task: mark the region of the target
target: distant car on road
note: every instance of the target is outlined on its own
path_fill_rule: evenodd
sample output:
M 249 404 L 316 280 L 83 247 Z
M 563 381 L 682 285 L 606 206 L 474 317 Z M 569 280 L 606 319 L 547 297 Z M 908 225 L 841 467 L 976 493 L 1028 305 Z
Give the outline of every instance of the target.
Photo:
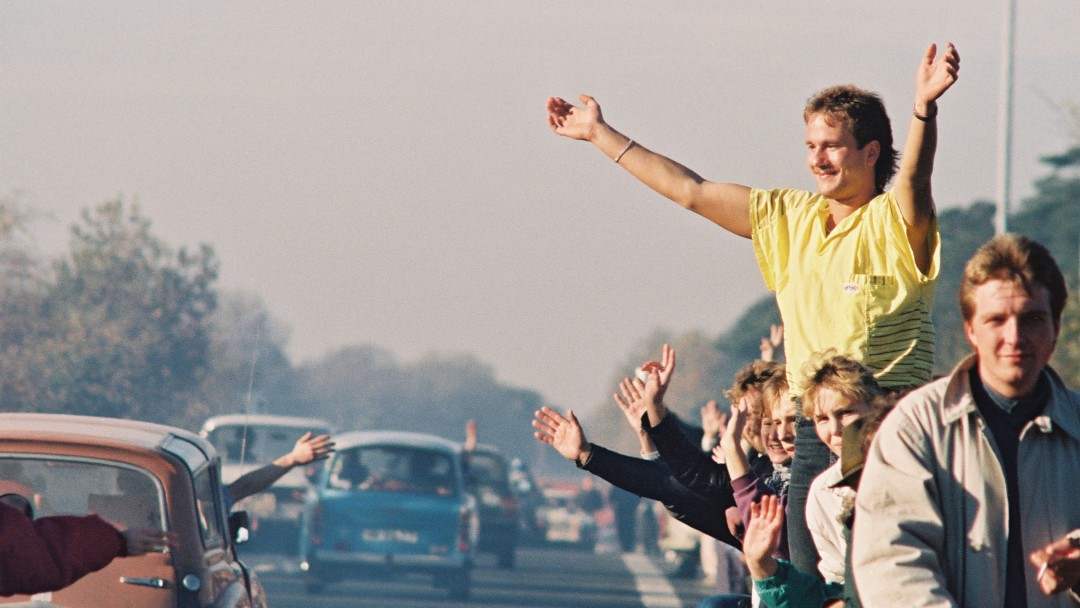
M 511 485 L 508 461 L 496 447 L 487 445 L 477 445 L 474 450 L 466 455 L 467 471 L 466 477 L 469 490 L 477 498 L 480 528 L 478 550 L 495 554 L 498 567 L 508 569 L 515 567 L 520 524 L 518 517 L 518 499 Z
M 433 435 L 391 431 L 354 431 L 335 436 L 336 451 L 306 500 L 301 522 L 300 565 L 303 583 L 309 592 L 317 593 L 336 581 L 418 573 L 433 576 L 435 585 L 446 587 L 452 599 L 467 599 L 471 590 L 471 577 L 479 526 L 476 500 L 466 487 L 464 455 L 460 444 Z
M 537 545 L 543 542 L 544 529 L 543 522 L 537 518 L 537 511 L 544 502 L 543 494 L 527 465 L 519 458 L 514 458 L 511 462 L 510 482 L 517 500 L 519 527 L 519 543 Z
M 543 488 L 545 504 L 537 509 L 537 518 L 543 522 L 544 539 L 548 544 L 573 545 L 590 552 L 595 549 L 597 538 L 597 526 L 593 515 L 580 508 L 577 503 L 577 490 L 558 487 Z
M 334 427 L 324 420 L 302 417 L 257 414 L 212 416 L 203 423 L 200 434 L 211 442 L 222 456 L 224 483 L 231 483 L 243 474 L 265 465 L 291 450 L 295 442 L 307 431 L 314 435 L 333 434 Z M 299 530 L 299 519 L 305 496 L 311 485 L 309 479 L 317 476 L 324 463 L 316 462 L 304 467 L 298 467 L 285 474 L 267 490 L 244 499 L 234 507 L 248 511 L 251 518 L 252 534 L 252 547 L 279 553 L 295 554 Z
M 243 513 L 226 514 L 219 458 L 212 444 L 192 433 L 173 427 L 129 420 L 52 414 L 0 413 L 0 469 L 5 477 L 26 487 L 36 516 L 94 514 L 125 527 L 152 528 L 175 533 L 178 544 L 169 552 L 114 559 L 109 565 L 61 590 L 37 595 L 0 597 L 0 604 L 35 601 L 24 605 L 75 606 L 82 608 L 215 608 L 266 607 L 265 593 L 255 574 L 236 557 L 235 541 L 242 536 Z

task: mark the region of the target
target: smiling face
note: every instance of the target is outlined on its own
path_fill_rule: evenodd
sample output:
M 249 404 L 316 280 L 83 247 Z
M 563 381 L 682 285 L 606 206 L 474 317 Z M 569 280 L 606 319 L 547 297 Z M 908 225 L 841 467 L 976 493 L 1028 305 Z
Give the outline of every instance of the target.
M 807 163 L 814 175 L 819 194 L 844 204 L 862 205 L 872 199 L 876 192 L 874 166 L 878 158 L 879 146 L 878 141 L 869 141 L 861 150 L 850 128 L 844 121 L 830 119 L 826 114 L 818 113 L 808 117 L 806 124 Z
M 778 464 L 786 463 L 792 459 L 795 451 L 794 436 L 797 408 L 787 392 L 784 392 L 768 418 L 762 421 L 761 439 L 765 446 L 767 455 L 771 462 Z
M 1041 372 L 1054 352 L 1058 332 L 1051 309 L 1049 290 L 1041 284 L 1034 284 L 1031 295 L 1015 282 L 992 279 L 976 287 L 972 294 L 974 309 L 970 319 L 964 323 L 966 336 L 977 352 L 980 378 L 988 386 L 1006 398 L 1018 398 L 1029 394 L 1034 388 Z
M 858 419 L 869 407 L 865 404 L 854 403 L 832 388 L 822 387 L 815 394 L 814 415 L 815 429 L 818 436 L 836 456 L 840 456 L 842 449 L 842 428 Z

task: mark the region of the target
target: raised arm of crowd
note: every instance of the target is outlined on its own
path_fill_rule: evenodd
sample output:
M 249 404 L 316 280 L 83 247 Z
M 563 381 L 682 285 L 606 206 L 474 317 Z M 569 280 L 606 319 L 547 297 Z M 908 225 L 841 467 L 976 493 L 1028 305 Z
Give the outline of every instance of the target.
M 1049 366 L 1060 330 L 1067 293 L 1063 276 L 1047 249 L 1023 236 L 1005 235 L 990 240 L 967 262 L 959 295 L 965 335 L 974 352 L 949 373 L 934 380 L 934 329 L 930 318 L 940 266 L 941 248 L 932 189 L 940 99 L 959 79 L 960 55 L 953 44 L 929 46 L 919 60 L 902 156 L 895 150 L 890 120 L 880 96 L 850 85 L 828 87 L 811 96 L 804 109 L 806 158 L 817 192 L 786 188 L 765 189 L 708 180 L 683 165 L 642 145 L 608 124 L 596 99 L 581 94 L 578 106 L 556 96 L 547 100 L 547 124 L 556 135 L 589 142 L 648 188 L 751 242 L 765 286 L 774 292 L 782 323 L 761 340 L 762 359 L 773 360 L 782 335 L 784 363 L 777 379 L 743 383 L 758 362 L 741 371 L 729 394 L 728 419 L 716 445 L 687 438 L 664 398 L 675 372 L 675 352 L 665 345 L 660 360 L 642 366 L 646 376 L 622 380 L 615 398 L 641 443 L 642 457 L 618 456 L 587 441 L 576 417 L 545 408 L 536 414 L 536 436 L 585 469 L 622 488 L 660 501 L 686 522 L 736 547 L 727 534 L 747 530 L 741 546 L 752 577 L 755 606 L 895 606 L 1056 607 L 1080 604 L 1080 508 L 1072 495 L 1080 485 L 1080 399 Z M 701 607 L 734 606 L 750 598 L 715 597 Z M 705 523 L 729 520 L 733 504 L 739 509 L 732 526 Z

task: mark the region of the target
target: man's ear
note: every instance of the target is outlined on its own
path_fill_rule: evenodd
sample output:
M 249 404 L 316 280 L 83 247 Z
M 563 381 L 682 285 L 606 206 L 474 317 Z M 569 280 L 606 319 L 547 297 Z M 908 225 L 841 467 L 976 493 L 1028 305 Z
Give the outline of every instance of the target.
M 875 165 L 880 156 L 881 150 L 881 146 L 879 140 L 873 140 L 868 142 L 865 147 L 868 161 L 871 166 Z
M 965 336 L 969 344 L 972 348 L 977 350 L 974 333 L 970 321 L 964 321 L 963 325 Z

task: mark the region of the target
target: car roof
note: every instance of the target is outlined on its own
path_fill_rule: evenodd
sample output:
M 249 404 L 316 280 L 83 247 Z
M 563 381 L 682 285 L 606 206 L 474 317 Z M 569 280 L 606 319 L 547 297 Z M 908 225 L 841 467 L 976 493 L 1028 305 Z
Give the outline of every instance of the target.
M 490 444 L 479 444 L 475 446 L 473 453 L 495 456 L 505 460 L 506 459 L 501 450 L 495 446 Z
M 202 425 L 201 432 L 207 433 L 220 426 L 275 426 L 305 428 L 322 428 L 333 429 L 333 425 L 322 419 L 307 417 L 261 414 L 230 414 L 215 416 L 207 419 Z
M 33 413 L 0 413 L 0 440 L 24 439 L 87 445 L 101 445 L 152 451 L 165 450 L 186 460 L 193 471 L 216 456 L 216 451 L 210 442 L 189 431 L 177 427 L 137 420 L 62 414 Z
M 356 447 L 387 444 L 429 449 L 437 449 L 460 454 L 461 444 L 432 434 L 402 431 L 352 431 L 335 435 L 334 439 L 336 450 L 340 451 Z

